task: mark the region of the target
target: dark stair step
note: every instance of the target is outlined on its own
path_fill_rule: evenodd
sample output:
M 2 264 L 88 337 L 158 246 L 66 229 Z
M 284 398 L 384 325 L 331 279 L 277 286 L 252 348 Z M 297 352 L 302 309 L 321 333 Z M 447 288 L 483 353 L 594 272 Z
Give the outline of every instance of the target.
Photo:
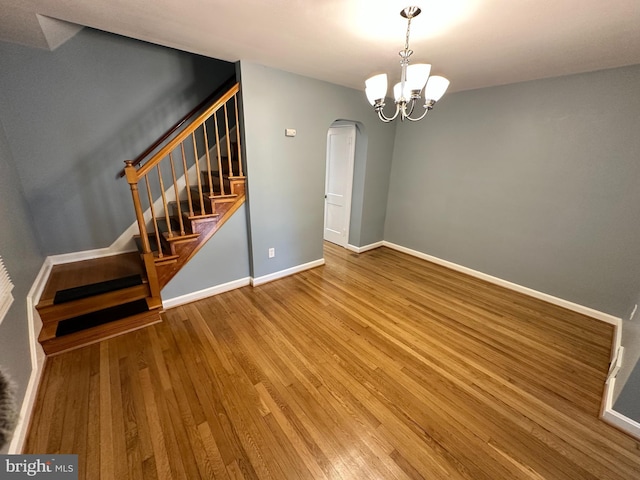
M 221 156 L 221 161 L 220 165 L 222 168 L 223 173 L 228 173 L 229 167 L 229 158 L 226 154 Z M 217 171 L 219 167 L 218 163 L 217 154 L 214 154 L 210 156 L 211 167 L 212 171 Z M 235 151 L 232 151 L 231 161 L 232 167 L 236 170 L 238 163 L 238 159 Z
M 90 327 L 86 322 L 81 330 L 73 331 L 77 326 L 71 324 L 63 326 L 59 336 L 55 336 L 55 331 L 47 334 L 50 329 L 46 324 L 40 334 L 39 341 L 47 355 L 53 355 L 92 344 L 154 324 L 162 321 L 161 309 L 145 310 L 145 311 L 118 319 L 116 314 L 111 320 L 102 323 L 94 318 Z M 128 313 L 142 309 L 141 303 L 138 308 L 131 308 Z
M 114 279 L 106 281 L 57 291 L 53 300 L 54 305 L 65 303 L 98 295 L 139 285 L 143 283 L 142 275 L 132 275 L 126 277 Z
M 213 213 L 212 205 L 209 196 L 210 196 L 209 189 L 202 188 L 202 196 L 204 209 L 200 207 L 200 194 L 198 186 L 191 186 L 190 190 L 194 213 L 196 215 L 204 215 Z
M 170 215 L 168 222 L 166 217 L 161 217 L 157 218 L 158 229 L 162 233 L 169 231 L 169 221 L 173 234 L 180 234 L 180 224 L 178 218 L 174 215 Z M 185 232 L 188 228 L 188 224 L 184 224 Z
M 119 320 L 149 311 L 146 300 L 142 299 L 120 305 L 115 306 L 93 312 L 57 322 L 56 337 L 64 336 L 114 321 Z
M 219 195 L 222 191 L 220 185 L 221 185 L 220 178 L 217 173 L 215 175 L 212 173 L 211 181 L 212 179 L 213 190 L 214 194 Z M 209 181 L 209 177 L 207 172 L 202 172 L 202 182 L 203 192 L 205 189 L 208 194 L 211 190 Z M 223 177 L 224 193 L 226 194 L 230 193 L 230 182 L 228 174 L 224 174 Z
M 195 216 L 202 214 L 200 205 L 200 201 L 198 187 L 196 186 L 190 188 L 192 207 L 193 212 Z M 183 220 L 190 217 L 190 213 L 188 200 L 180 200 L 180 211 L 183 216 Z M 203 188 L 203 197 L 205 210 L 204 214 L 211 213 L 211 207 L 209 199 L 209 191 Z M 178 210 L 176 202 L 169 202 L 170 215 L 177 218 Z M 187 230 L 187 223 L 185 223 L 185 230 Z
M 164 236 L 160 235 L 160 245 L 158 245 L 157 238 L 154 233 L 149 233 L 147 234 L 149 241 L 151 253 L 152 251 L 156 256 L 161 250 L 163 254 L 168 254 L 171 248 L 163 242 L 163 237 Z M 136 235 L 134 238 L 137 250 L 141 253 L 143 253 L 142 240 L 140 235 Z

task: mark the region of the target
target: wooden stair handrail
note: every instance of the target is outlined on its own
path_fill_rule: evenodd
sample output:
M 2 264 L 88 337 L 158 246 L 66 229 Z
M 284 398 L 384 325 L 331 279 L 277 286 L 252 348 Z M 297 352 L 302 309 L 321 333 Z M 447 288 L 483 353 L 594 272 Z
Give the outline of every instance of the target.
M 190 111 L 168 130 L 144 151 L 133 160 L 131 162 L 132 166 L 136 167 L 155 149 L 172 135 L 194 115 L 220 94 L 221 91 L 227 90 L 232 82 L 232 78 L 224 82 L 224 83 Z M 120 178 L 124 177 L 126 173 L 124 168 L 119 172 L 118 177 Z
M 139 180 L 146 175 L 163 159 L 190 135 L 207 119 L 216 111 L 232 98 L 239 92 L 239 83 L 237 83 L 213 104 L 198 116 L 191 124 L 153 156 L 148 162 L 137 170 L 137 176 Z

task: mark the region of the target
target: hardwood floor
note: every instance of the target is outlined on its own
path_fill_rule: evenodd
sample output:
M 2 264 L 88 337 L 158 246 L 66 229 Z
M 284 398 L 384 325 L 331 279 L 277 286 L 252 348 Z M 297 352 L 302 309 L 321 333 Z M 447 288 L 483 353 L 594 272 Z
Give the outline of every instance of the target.
M 477 480 L 522 479 L 640 479 L 640 446 L 636 441 L 598 419 L 612 336 L 612 326 L 385 248 L 357 255 L 327 244 L 325 266 L 255 288 L 247 287 L 167 311 L 164 323 L 48 359 L 25 453 L 78 453 L 81 478 L 92 479 L 465 479 Z

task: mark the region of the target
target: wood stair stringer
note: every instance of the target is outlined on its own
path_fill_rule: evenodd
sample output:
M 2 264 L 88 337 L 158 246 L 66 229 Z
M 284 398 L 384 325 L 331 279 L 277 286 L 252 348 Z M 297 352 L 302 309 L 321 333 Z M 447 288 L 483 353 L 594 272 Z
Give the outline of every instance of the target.
M 164 287 L 177 273 L 245 202 L 245 181 L 244 177 L 234 179 L 231 195 L 208 197 L 211 202 L 213 211 L 217 216 L 213 216 L 209 214 L 199 217 L 191 217 L 191 228 L 194 233 L 199 233 L 199 237 L 188 243 L 182 242 L 175 244 L 175 253 L 179 255 L 175 262 L 164 264 L 155 263 L 159 281 L 160 289 Z

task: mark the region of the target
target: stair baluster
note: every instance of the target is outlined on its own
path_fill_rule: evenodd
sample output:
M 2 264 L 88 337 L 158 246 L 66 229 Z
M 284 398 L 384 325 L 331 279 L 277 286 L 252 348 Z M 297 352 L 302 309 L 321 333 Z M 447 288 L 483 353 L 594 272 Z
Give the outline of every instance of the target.
M 227 105 L 225 102 L 224 106 L 225 126 L 227 149 L 227 154 L 229 169 L 229 176 L 233 176 L 232 157 L 231 143 L 230 136 L 228 117 Z
M 148 197 L 150 212 L 151 210 L 152 221 L 154 229 L 154 233 L 156 240 L 158 248 L 158 254 L 159 258 L 163 258 L 163 252 L 162 250 L 160 237 L 155 210 L 153 203 L 153 199 L 151 191 L 150 184 L 148 176 L 144 177 Z
M 174 192 L 176 200 L 177 215 L 180 229 L 180 235 L 185 235 L 184 222 L 182 215 L 182 209 L 179 194 L 178 184 L 176 174 L 172 152 L 169 152 L 169 160 L 171 168 L 173 182 L 174 188 Z
M 186 186 L 187 199 L 189 214 L 189 218 L 194 216 L 193 204 L 191 195 L 191 191 L 189 187 L 190 184 L 189 179 L 188 170 L 185 153 L 184 148 L 184 143 L 180 143 L 181 151 L 184 174 Z
M 201 175 L 198 173 L 200 172 L 199 159 L 195 135 L 195 131 L 191 136 L 192 136 L 194 156 L 197 175 L 196 176 L 197 179 L 198 195 L 200 210 L 200 215 L 203 215 L 207 213 L 205 209 L 204 199 L 202 186 Z
M 203 129 L 205 148 L 207 168 L 207 172 L 209 184 L 209 195 L 212 196 L 214 195 L 212 176 L 211 166 L 210 153 L 210 149 L 208 139 L 208 135 L 206 125 L 206 121 L 203 125 Z
M 163 202 L 163 207 L 166 214 L 165 218 L 166 218 L 167 227 L 168 231 L 168 237 L 171 238 L 174 236 L 170 218 L 168 215 L 168 206 L 166 198 L 165 189 L 161 171 L 159 163 L 156 167 L 157 168 L 158 178 L 159 183 Z
M 218 172 L 220 184 L 221 191 L 221 195 L 225 195 L 224 186 L 223 176 L 222 159 L 221 154 L 219 133 L 217 117 L 217 112 L 214 115 L 214 121 L 216 140 L 216 147 L 218 166 Z
M 236 125 L 236 139 L 237 151 L 236 151 L 238 162 L 239 171 L 238 176 L 242 177 L 244 176 L 242 162 L 242 158 L 240 146 L 241 145 L 240 138 L 240 130 Z M 237 97 L 234 97 L 235 117 L 237 122 L 239 118 L 238 109 L 238 101 Z

